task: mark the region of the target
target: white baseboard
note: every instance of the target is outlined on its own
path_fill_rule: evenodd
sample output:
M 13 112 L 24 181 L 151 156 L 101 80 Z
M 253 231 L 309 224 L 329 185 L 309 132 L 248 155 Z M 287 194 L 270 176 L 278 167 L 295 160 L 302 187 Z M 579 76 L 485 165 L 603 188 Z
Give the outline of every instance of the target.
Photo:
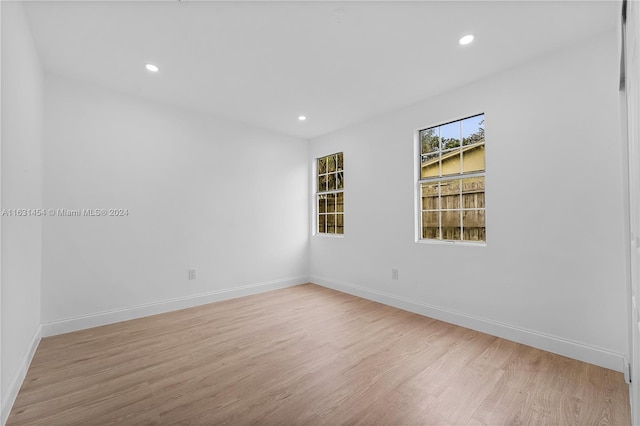
M 96 313 L 89 315 L 69 318 L 42 324 L 42 335 L 46 337 L 85 329 L 119 322 L 168 312 L 220 301 L 303 284 L 308 282 L 308 275 L 252 284 L 167 300 L 142 305 Z
M 1 413 L 0 424 L 5 425 L 27 373 L 35 352 L 42 337 L 42 327 L 38 326 L 37 330 L 32 337 L 28 350 L 24 355 L 16 372 L 12 378 L 5 395 L 3 395 L 1 405 L 2 409 Z
M 625 361 L 623 355 L 555 336 L 549 335 L 515 326 L 457 312 L 402 297 L 381 292 L 350 283 L 338 282 L 320 277 L 311 276 L 310 281 L 316 284 L 404 310 L 464 327 L 561 355 L 623 373 Z

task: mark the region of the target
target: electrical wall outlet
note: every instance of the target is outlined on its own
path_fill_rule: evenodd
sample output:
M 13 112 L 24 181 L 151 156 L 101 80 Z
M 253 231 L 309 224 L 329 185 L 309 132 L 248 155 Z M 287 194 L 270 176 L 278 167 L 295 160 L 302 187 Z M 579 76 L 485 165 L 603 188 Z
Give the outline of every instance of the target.
M 391 272 L 391 278 L 394 280 L 398 280 L 398 269 L 392 269 Z
M 191 280 L 195 280 L 197 276 L 196 269 L 189 269 L 188 272 L 188 279 Z

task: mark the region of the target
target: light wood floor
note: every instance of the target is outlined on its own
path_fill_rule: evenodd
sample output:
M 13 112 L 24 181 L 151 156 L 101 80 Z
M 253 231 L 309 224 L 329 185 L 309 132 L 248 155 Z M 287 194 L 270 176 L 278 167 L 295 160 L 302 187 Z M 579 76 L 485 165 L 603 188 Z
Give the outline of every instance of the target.
M 395 424 L 498 425 L 503 424 L 630 425 L 628 393 L 623 374 L 316 286 L 305 285 L 291 288 L 43 339 L 9 418 L 8 425 L 121 425 L 308 424 Z

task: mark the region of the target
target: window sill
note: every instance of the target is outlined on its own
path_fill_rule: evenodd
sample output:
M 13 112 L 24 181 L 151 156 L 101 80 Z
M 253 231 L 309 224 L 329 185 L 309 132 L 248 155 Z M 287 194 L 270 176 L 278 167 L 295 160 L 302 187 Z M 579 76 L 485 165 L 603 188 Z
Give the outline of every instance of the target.
M 344 234 L 326 234 L 316 233 L 311 236 L 325 238 L 331 238 L 340 239 L 344 238 Z
M 477 242 L 461 241 L 439 240 L 433 240 L 419 239 L 415 242 L 419 244 L 434 245 L 440 245 L 459 246 L 482 247 L 486 247 L 488 243 L 484 242 Z

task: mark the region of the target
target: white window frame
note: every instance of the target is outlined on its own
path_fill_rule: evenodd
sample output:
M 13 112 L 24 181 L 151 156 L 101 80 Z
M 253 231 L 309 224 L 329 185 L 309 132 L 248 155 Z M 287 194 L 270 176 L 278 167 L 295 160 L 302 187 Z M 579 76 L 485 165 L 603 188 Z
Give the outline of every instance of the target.
M 460 161 L 461 173 L 442 176 L 442 158 L 444 153 L 441 151 L 439 167 L 441 175 L 427 178 L 422 178 L 422 151 L 421 132 L 428 129 L 466 120 L 466 119 L 481 115 L 486 119 L 486 113 L 482 112 L 478 112 L 464 115 L 460 118 L 456 118 L 416 129 L 414 133 L 414 159 L 415 169 L 414 173 L 415 191 L 415 242 L 424 244 L 460 245 L 465 246 L 484 247 L 487 245 L 486 198 L 486 175 L 487 177 L 486 144 L 485 147 L 485 168 L 483 171 L 463 173 L 462 168 L 464 164 Z M 433 239 L 422 238 L 422 216 L 423 210 L 422 201 L 422 184 L 430 182 L 436 183 L 454 180 L 458 180 L 482 176 L 485 180 L 485 206 L 482 210 L 477 208 L 465 209 L 462 205 L 457 209 L 444 209 L 440 208 L 433 211 L 447 211 L 484 210 L 485 214 L 485 241 Z M 462 224 L 463 216 L 461 213 L 460 217 L 461 225 L 461 238 L 465 238 Z M 441 231 L 441 217 L 439 214 L 439 226 Z M 463 145 L 459 150 L 462 157 Z M 460 195 L 462 195 L 462 185 L 460 185 Z M 453 151 L 459 148 L 452 149 L 443 151 Z M 441 193 L 438 198 L 440 201 Z
M 344 195 L 345 191 L 344 180 L 344 172 L 345 168 L 343 151 L 339 151 L 331 154 L 322 155 L 314 159 L 313 170 L 313 223 L 313 230 L 312 235 L 317 236 L 333 238 L 343 238 L 345 233 L 344 224 L 345 209 L 344 202 Z M 343 220 L 343 231 L 340 235 L 339 233 L 319 232 L 319 218 L 321 214 L 325 214 L 329 212 L 320 213 L 319 202 L 321 196 L 329 194 L 337 194 L 339 193 L 343 194 L 343 212 L 333 212 L 336 216 L 341 213 Z M 327 176 L 330 174 L 341 172 L 342 174 L 342 188 L 338 189 L 321 191 L 318 185 L 318 179 L 320 175 L 318 168 L 318 160 L 338 154 L 342 154 L 342 169 L 334 172 L 327 172 L 322 174 Z

